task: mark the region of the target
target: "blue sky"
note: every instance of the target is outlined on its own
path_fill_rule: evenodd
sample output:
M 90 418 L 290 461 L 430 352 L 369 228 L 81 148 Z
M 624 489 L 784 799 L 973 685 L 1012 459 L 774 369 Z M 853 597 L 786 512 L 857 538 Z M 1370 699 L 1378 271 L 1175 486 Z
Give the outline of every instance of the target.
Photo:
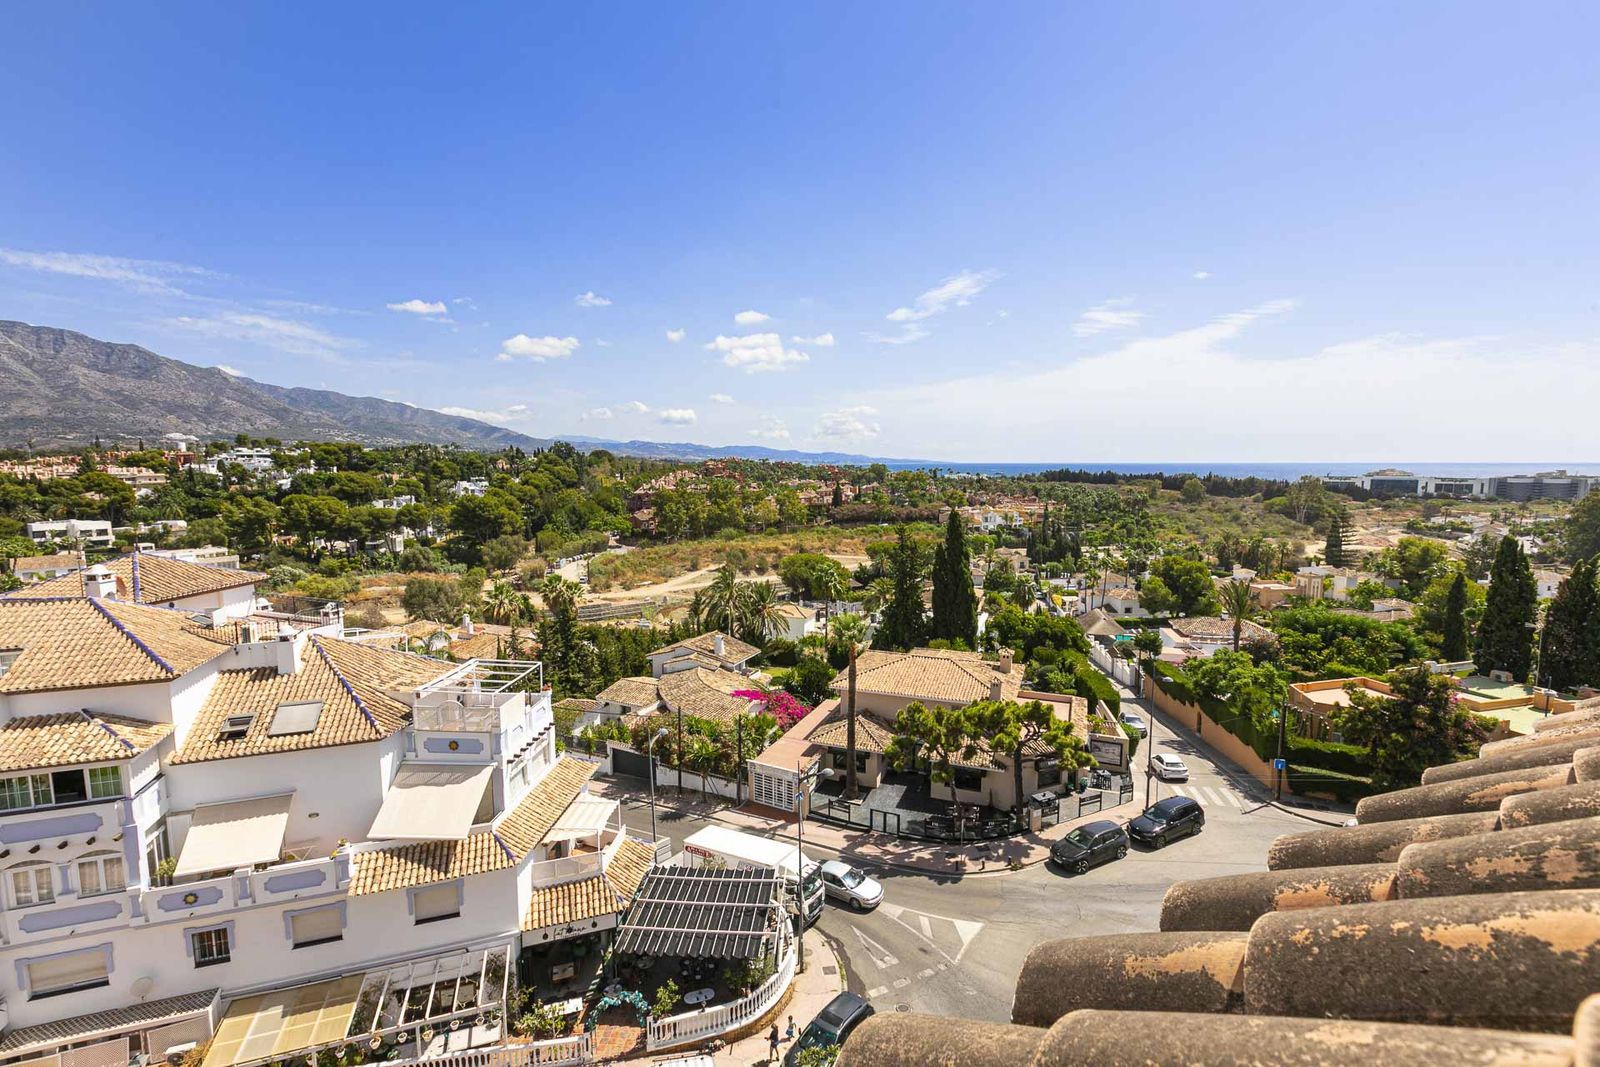
M 532 434 L 740 443 L 956 460 L 1579 460 L 1600 457 L 1600 421 L 1585 413 L 1600 393 L 1600 83 L 1592 51 L 1600 14 L 1592 5 L 976 4 L 638 5 L 29 5 L 9 12 L 9 58 L 0 75 L 0 316 L 65 327 L 280 384 L 319 386 L 481 416 Z

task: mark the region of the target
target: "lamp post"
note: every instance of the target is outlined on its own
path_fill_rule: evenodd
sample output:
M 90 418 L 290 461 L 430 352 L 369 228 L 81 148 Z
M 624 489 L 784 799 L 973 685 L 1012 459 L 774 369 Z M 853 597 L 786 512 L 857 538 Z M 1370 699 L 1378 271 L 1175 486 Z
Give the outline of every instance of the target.
M 804 967 L 805 898 L 804 869 L 806 860 L 803 851 L 803 825 L 806 818 L 810 789 L 817 780 L 834 777 L 834 770 L 813 765 L 813 769 L 799 774 L 800 789 L 797 798 L 797 840 L 796 925 L 798 954 L 797 969 L 803 971 Z
M 656 765 L 653 754 L 653 750 L 656 744 L 668 734 L 667 728 L 663 727 L 656 731 L 647 744 L 647 758 L 649 773 L 649 797 L 652 831 L 652 845 L 657 838 L 657 831 L 655 789 Z

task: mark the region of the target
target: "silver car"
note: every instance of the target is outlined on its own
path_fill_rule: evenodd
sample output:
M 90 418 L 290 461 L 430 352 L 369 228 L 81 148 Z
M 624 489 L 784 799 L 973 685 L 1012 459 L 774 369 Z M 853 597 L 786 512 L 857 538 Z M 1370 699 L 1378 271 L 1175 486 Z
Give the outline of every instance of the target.
M 822 863 L 821 872 L 824 889 L 827 896 L 846 903 L 854 910 L 865 911 L 874 908 L 882 901 L 884 893 L 882 885 L 856 868 L 840 860 L 830 860 Z

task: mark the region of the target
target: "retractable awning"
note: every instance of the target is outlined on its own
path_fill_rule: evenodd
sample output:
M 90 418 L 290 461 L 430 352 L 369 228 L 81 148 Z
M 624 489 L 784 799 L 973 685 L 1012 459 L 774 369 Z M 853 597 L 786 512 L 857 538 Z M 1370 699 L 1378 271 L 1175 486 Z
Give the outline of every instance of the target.
M 595 836 L 605 829 L 618 805 L 616 800 L 585 795 L 577 798 L 562 814 L 555 824 L 544 836 L 543 843 L 571 840 Z
M 494 769 L 493 765 L 409 764 L 401 767 L 385 796 L 379 812 L 369 831 L 369 838 L 375 840 L 460 840 L 467 838 L 477 818 Z
M 293 793 L 277 796 L 198 806 L 194 810 L 190 826 L 179 856 L 174 876 L 183 877 L 215 871 L 230 871 L 259 864 L 275 863 L 280 860 Z

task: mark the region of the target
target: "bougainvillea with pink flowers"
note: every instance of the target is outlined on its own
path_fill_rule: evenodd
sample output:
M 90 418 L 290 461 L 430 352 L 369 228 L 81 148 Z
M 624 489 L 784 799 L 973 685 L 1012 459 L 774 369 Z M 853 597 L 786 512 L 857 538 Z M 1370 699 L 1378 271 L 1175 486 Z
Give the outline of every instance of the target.
M 770 691 L 758 690 L 742 690 L 733 692 L 733 696 L 756 701 L 763 701 L 766 705 L 766 711 L 776 719 L 780 730 L 786 731 L 806 715 L 811 709 L 787 691 L 779 689 Z

